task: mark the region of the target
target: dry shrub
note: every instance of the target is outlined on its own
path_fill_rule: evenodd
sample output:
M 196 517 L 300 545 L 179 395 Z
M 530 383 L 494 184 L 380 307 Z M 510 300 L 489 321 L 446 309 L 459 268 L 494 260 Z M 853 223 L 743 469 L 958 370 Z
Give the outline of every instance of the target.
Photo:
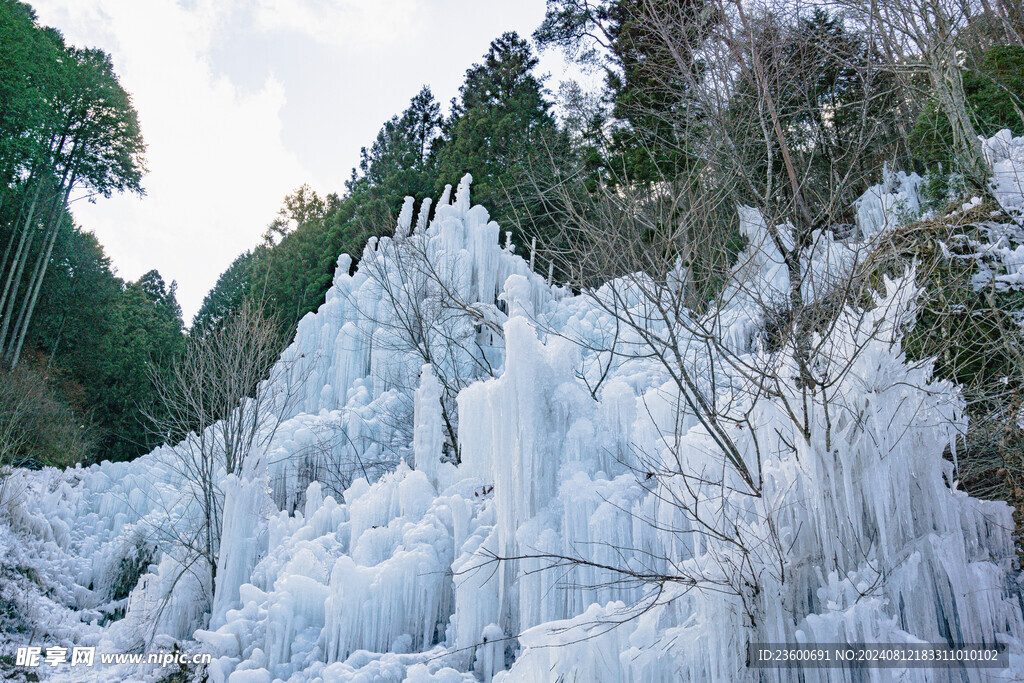
M 28 363 L 23 363 L 12 370 L 0 370 L 0 466 L 31 467 L 52 466 L 63 467 L 90 460 L 95 444 L 95 436 L 89 422 L 81 417 L 55 388 L 42 371 Z

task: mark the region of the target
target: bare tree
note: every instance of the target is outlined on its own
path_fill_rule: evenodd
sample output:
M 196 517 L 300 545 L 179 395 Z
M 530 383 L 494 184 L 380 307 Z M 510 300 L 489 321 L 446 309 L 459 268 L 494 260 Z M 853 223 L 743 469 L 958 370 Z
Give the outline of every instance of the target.
M 40 387 L 26 381 L 26 373 L 24 368 L 16 368 L 9 372 L 0 371 L 4 375 L 0 384 L 0 511 L 17 502 L 25 487 L 10 476 L 14 467 L 24 465 L 26 449 L 31 442 L 32 430 L 29 425 L 36 416 L 44 397 Z
M 481 301 L 468 290 L 464 264 L 455 253 L 439 259 L 425 231 L 426 218 L 424 214 L 414 235 L 403 235 L 401 225 L 394 239 L 384 238 L 375 244 L 371 242 L 369 257 L 362 260 L 361 269 L 374 282 L 380 293 L 380 305 L 362 306 L 359 313 L 372 322 L 373 336 L 369 341 L 375 348 L 391 352 L 401 359 L 410 357 L 419 360 L 418 367 L 429 363 L 442 388 L 441 413 L 446 437 L 445 454 L 454 463 L 459 463 L 456 398 L 459 391 L 475 380 L 495 375 L 493 344 L 502 333 L 500 323 L 504 317 L 490 301 Z M 378 368 L 378 380 L 388 387 L 399 387 L 412 392 L 420 375 L 404 376 L 408 364 L 397 363 L 390 366 Z
M 227 475 L 257 469 L 278 427 L 297 398 L 301 383 L 297 368 L 276 361 L 284 344 L 277 327 L 254 303 L 248 302 L 216 329 L 190 339 L 184 356 L 168 375 L 154 372 L 152 378 L 162 412 L 152 417 L 155 431 L 171 445 L 171 465 L 181 479 L 183 493 L 194 508 L 194 522 L 157 529 L 158 542 L 168 543 L 183 555 L 182 566 L 205 573 L 210 598 L 215 584 L 224 498 L 221 485 Z
M 65 403 L 50 385 L 47 376 L 34 367 L 23 364 L 11 370 L 0 370 L 0 467 L 38 467 L 46 465 L 64 467 L 80 462 L 87 462 L 94 445 L 92 427 Z
M 883 2 L 872 0 L 840 0 L 838 5 L 849 10 L 852 17 L 880 39 L 891 68 L 926 75 L 930 86 L 930 93 L 949 122 L 952 130 L 955 156 L 964 174 L 979 188 L 985 188 L 989 172 L 967 103 L 962 76 L 964 51 L 975 51 L 977 33 L 967 30 L 971 24 L 987 18 L 1019 41 L 1019 4 L 999 3 L 994 7 L 985 0 L 898 0 Z
M 868 246 L 838 241 L 836 233 L 854 237 L 852 202 L 873 183 L 885 157 L 896 153 L 890 141 L 901 95 L 891 64 L 879 57 L 872 33 L 843 34 L 843 23 L 812 12 L 813 7 L 787 0 L 760 4 L 710 0 L 695 20 L 692 3 L 641 0 L 620 4 L 633 30 L 649 40 L 646 78 L 659 93 L 642 113 L 666 132 L 645 150 L 656 167 L 667 149 L 687 163 L 664 164 L 658 183 L 638 183 L 615 169 L 597 186 L 574 177 L 541 187 L 550 174 L 538 173 L 537 191 L 559 210 L 559 232 L 547 254 L 572 289 L 589 298 L 610 322 L 603 337 L 574 340 L 598 358 L 590 387 L 593 397 L 613 364 L 638 357 L 655 361 L 669 381 L 661 400 L 673 406 L 674 417 L 658 427 L 664 452 L 621 455 L 644 489 L 678 514 L 678 526 L 658 527 L 686 538 L 701 537 L 710 569 L 699 569 L 684 556 L 660 555 L 627 562 L 618 548 L 619 562 L 596 562 L 587 555 L 524 555 L 493 560 L 547 560 L 546 568 L 590 566 L 602 570 L 610 582 L 726 592 L 741 599 L 751 627 L 757 627 L 764 582 L 785 583 L 787 547 L 778 533 L 782 512 L 766 499 L 764 459 L 751 417 L 767 402 L 779 407 L 781 447 L 795 454 L 815 449 L 832 454 L 838 427 L 856 420 L 856 407 L 846 403 L 842 389 L 862 350 L 877 340 L 894 340 L 896 327 L 878 321 L 901 318 L 899 307 L 914 284 L 912 277 L 888 283 L 888 310 L 870 311 L 878 283 L 861 267 Z M 846 559 L 834 559 L 838 570 L 871 562 L 867 546 L 845 549 Z M 684 452 L 684 435 L 695 425 L 707 437 L 700 453 Z M 748 242 L 736 263 L 733 235 Z
M 38 408 L 38 392 L 27 391 L 22 372 L 17 376 L 13 372 L 6 373 L 0 391 L 0 469 L 14 465 L 30 440 L 31 431 L 25 425 Z
M 286 466 L 279 469 L 270 483 L 275 500 L 280 509 L 293 511 L 303 502 L 306 489 L 311 482 L 319 482 L 326 492 L 341 500 L 344 493 L 358 477 L 371 483 L 398 465 L 402 456 L 407 455 L 410 437 L 410 426 L 413 422 L 413 407 L 410 401 L 394 400 L 387 410 L 376 416 L 379 429 L 366 429 L 366 424 L 356 411 L 340 410 L 336 414 L 308 426 L 313 436 L 312 441 L 303 447 L 286 455 L 282 460 L 291 461 L 295 469 Z M 267 464 L 273 466 L 279 461 L 271 459 Z
M 559 236 L 553 241 L 564 249 L 548 253 L 573 287 L 594 294 L 594 300 L 660 354 L 669 349 L 665 364 L 691 410 L 699 416 L 727 453 L 733 450 L 715 424 L 713 400 L 697 390 L 698 383 L 688 370 L 680 339 L 698 339 L 710 351 L 736 356 L 721 343 L 722 321 L 700 317 L 703 311 L 728 309 L 728 297 L 751 296 L 764 318 L 785 318 L 785 334 L 808 401 L 818 384 L 811 367 L 813 337 L 837 311 L 821 302 L 848 297 L 853 282 L 816 278 L 805 266 L 825 230 L 838 229 L 852 220 L 851 202 L 874 182 L 892 117 L 885 107 L 898 96 L 884 64 L 874 58 L 869 34 L 843 34 L 841 23 L 790 0 L 748 7 L 744 3 L 709 0 L 704 14 L 694 18 L 692 3 L 640 1 L 623 4 L 631 26 L 649 41 L 646 77 L 660 93 L 642 113 L 647 119 L 661 119 L 671 134 L 656 141 L 657 146 L 689 161 L 682 170 L 664 168 L 663 180 L 649 188 L 621 175 L 596 191 L 571 180 L 542 189 L 552 205 L 561 207 Z M 732 287 L 723 287 L 733 266 L 730 242 L 737 238 L 736 209 L 745 204 L 755 208 L 747 223 L 760 223 L 787 276 L 787 291 L 743 292 L 745 284 L 733 277 Z M 636 297 L 651 303 L 649 309 L 637 312 L 632 301 Z M 656 167 L 665 151 L 645 150 Z

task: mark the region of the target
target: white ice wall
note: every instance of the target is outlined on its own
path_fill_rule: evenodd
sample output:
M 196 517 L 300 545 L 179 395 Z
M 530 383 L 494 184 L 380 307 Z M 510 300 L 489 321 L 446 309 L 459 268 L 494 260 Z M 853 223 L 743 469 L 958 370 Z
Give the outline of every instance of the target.
M 724 374 L 712 389 L 700 344 L 681 350 L 705 391 L 747 418 L 726 431 L 762 488 L 754 497 L 722 463 L 721 454 L 638 336 L 622 335 L 610 354 L 615 322 L 590 298 L 551 288 L 522 259 L 499 245 L 499 227 L 469 201 L 469 178 L 439 201 L 431 221 L 407 201 L 394 237 L 370 240 L 353 275 L 344 255 L 323 307 L 303 319 L 273 381 L 299 381 L 299 398 L 283 413 L 273 439 L 240 476 L 224 479 L 224 530 L 212 616 L 195 611 L 202 583 L 175 585 L 172 603 L 162 603 L 179 571 L 180 556 L 167 550 L 130 596 L 127 617 L 100 631 L 107 647 L 122 645 L 147 629 L 183 640 L 192 636 L 217 657 L 209 672 L 212 680 L 555 680 L 649 681 L 756 679 L 745 665 L 747 642 L 959 640 L 1007 643 L 1016 667 L 1022 666 L 1022 618 L 1013 578 L 1010 509 L 970 498 L 956 489 L 944 451 L 964 424 L 957 388 L 931 378 L 929 365 L 908 365 L 899 344 L 901 325 L 914 317 L 913 277 L 888 283 L 871 312 L 846 311 L 823 346 L 820 371 L 831 373 L 828 420 L 819 395 L 810 400 L 806 438 L 783 407 L 802 402 L 786 350 L 769 355 L 754 342 L 762 321 L 754 295 L 788 290 L 788 277 L 756 211 L 745 209 L 741 221 L 750 241 L 718 313 L 727 352 L 782 379 L 772 400 L 741 375 Z M 137 532 L 187 523 L 193 513 L 176 474 L 170 448 L 132 462 L 37 476 L 40 498 L 18 511 L 18 525 L 57 550 L 82 586 L 80 609 L 96 608 Z M 403 249 L 425 252 L 466 304 L 473 345 L 439 358 L 435 367 L 392 343 L 384 286 L 423 295 L 399 274 Z M 484 353 L 496 375 L 467 385 L 457 399 L 459 466 L 446 462 L 438 374 L 480 361 Z M 859 202 L 862 233 L 883 231 L 918 180 L 894 175 Z M 805 261 L 813 272 L 809 300 L 848 266 L 858 249 L 822 232 Z M 383 282 L 367 275 L 374 268 L 397 279 Z M 849 672 L 831 671 L 829 680 L 851 680 Z

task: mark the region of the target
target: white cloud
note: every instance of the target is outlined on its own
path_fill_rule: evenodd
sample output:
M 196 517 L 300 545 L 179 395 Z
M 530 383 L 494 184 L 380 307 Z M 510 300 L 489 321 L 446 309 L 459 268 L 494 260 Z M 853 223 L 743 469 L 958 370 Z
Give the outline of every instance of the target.
M 147 166 L 151 171 L 144 179 L 146 197 L 118 196 L 89 205 L 83 202 L 72 205 L 77 221 L 95 232 L 124 277 L 133 279 L 154 267 L 167 279 L 179 281 L 179 298 L 188 321 L 217 277 L 236 255 L 254 245 L 285 194 L 308 176 L 282 142 L 281 111 L 285 105 L 284 86 L 271 77 L 257 93 L 247 93 L 211 71 L 208 54 L 223 19 L 225 3 L 206 2 L 186 8 L 170 0 L 100 0 L 91 4 L 73 0 L 37 0 L 36 7 L 41 23 L 60 27 L 72 44 L 97 45 L 110 52 L 122 84 L 132 95 L 148 147 Z
M 408 38 L 414 26 L 414 16 L 419 4 L 416 0 L 390 0 L 386 2 L 367 0 L 259 0 L 255 12 L 257 26 L 263 30 L 294 30 L 328 45 L 345 43 L 353 47 L 385 47 L 392 46 Z
M 123 277 L 134 279 L 153 267 L 179 283 L 179 297 L 187 322 L 222 272 L 239 253 L 256 245 L 286 194 L 305 182 L 320 192 L 340 192 L 362 146 L 371 143 L 383 122 L 403 109 L 423 84 L 430 84 L 441 103 L 456 95 L 465 70 L 482 56 L 492 38 L 509 29 L 528 36 L 544 16 L 544 0 L 502 3 L 473 0 L 31 0 L 43 24 L 58 27 L 72 44 L 99 47 L 111 53 L 123 86 L 132 93 L 148 148 L 145 198 L 121 196 L 72 206 L 79 223 L 96 233 Z

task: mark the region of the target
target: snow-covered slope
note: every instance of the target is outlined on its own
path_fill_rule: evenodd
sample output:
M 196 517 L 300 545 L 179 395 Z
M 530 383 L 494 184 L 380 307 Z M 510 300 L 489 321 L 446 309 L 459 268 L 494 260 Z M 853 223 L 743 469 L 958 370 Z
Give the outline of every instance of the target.
M 128 463 L 15 474 L 24 492 L 8 505 L 0 542 L 37 562 L 41 574 L 60 576 L 62 610 L 34 614 L 48 643 L 97 645 L 102 651 L 179 646 L 215 655 L 207 672 L 212 681 L 530 681 L 553 680 L 647 681 L 784 679 L 785 672 L 747 668 L 748 643 L 943 642 L 1006 644 L 1012 670 L 1024 671 L 1024 620 L 1014 570 L 1009 506 L 970 498 L 955 487 L 953 466 L 942 457 L 965 425 L 957 387 L 932 378 L 929 364 L 908 364 L 899 341 L 916 308 L 913 275 L 886 284 L 870 311 L 846 309 L 816 343 L 816 373 L 833 381 L 808 397 L 787 350 L 760 343 L 761 301 L 788 290 L 788 275 L 757 211 L 741 209 L 742 228 L 749 242 L 720 306 L 708 313 L 724 344 L 715 351 L 688 334 L 689 322 L 651 319 L 651 337 L 621 331 L 607 302 L 614 291 L 637 317 L 652 306 L 623 279 L 587 296 L 552 287 L 501 241 L 484 208 L 470 205 L 468 176 L 451 203 L 447 190 L 428 226 L 425 209 L 414 227 L 408 200 L 393 238 L 370 241 L 353 275 L 343 255 L 325 305 L 303 319 L 271 382 L 293 382 L 271 439 L 238 474 L 219 475 L 223 519 L 214 598 L 176 539 L 195 524 L 196 507 L 178 473 L 173 446 Z M 917 181 L 903 176 L 866 194 L 858 205 L 862 234 L 869 238 L 893 223 L 916 193 Z M 657 339 L 668 339 L 723 418 L 716 433 L 689 408 L 670 367 L 651 356 Z M 806 261 L 817 275 L 806 284 L 809 301 L 850 267 L 858 248 L 822 233 Z M 405 340 L 407 311 L 425 301 L 433 318 L 459 304 L 443 325 L 427 326 L 413 348 Z M 457 385 L 457 445 L 448 442 L 442 405 L 454 381 Z M 1009 208 L 1021 205 L 1004 175 L 1024 167 L 1019 155 L 999 168 L 1000 201 Z M 97 678 L 157 679 L 159 668 L 91 669 Z M 862 680 L 856 670 L 814 669 L 822 680 Z M 936 670 L 909 669 L 901 680 L 935 680 Z M 83 671 L 57 667 L 50 675 L 80 681 Z M 120 584 L 151 562 L 129 595 Z M 734 445 L 733 462 L 723 454 L 722 439 Z M 420 344 L 435 349 L 428 364 Z

